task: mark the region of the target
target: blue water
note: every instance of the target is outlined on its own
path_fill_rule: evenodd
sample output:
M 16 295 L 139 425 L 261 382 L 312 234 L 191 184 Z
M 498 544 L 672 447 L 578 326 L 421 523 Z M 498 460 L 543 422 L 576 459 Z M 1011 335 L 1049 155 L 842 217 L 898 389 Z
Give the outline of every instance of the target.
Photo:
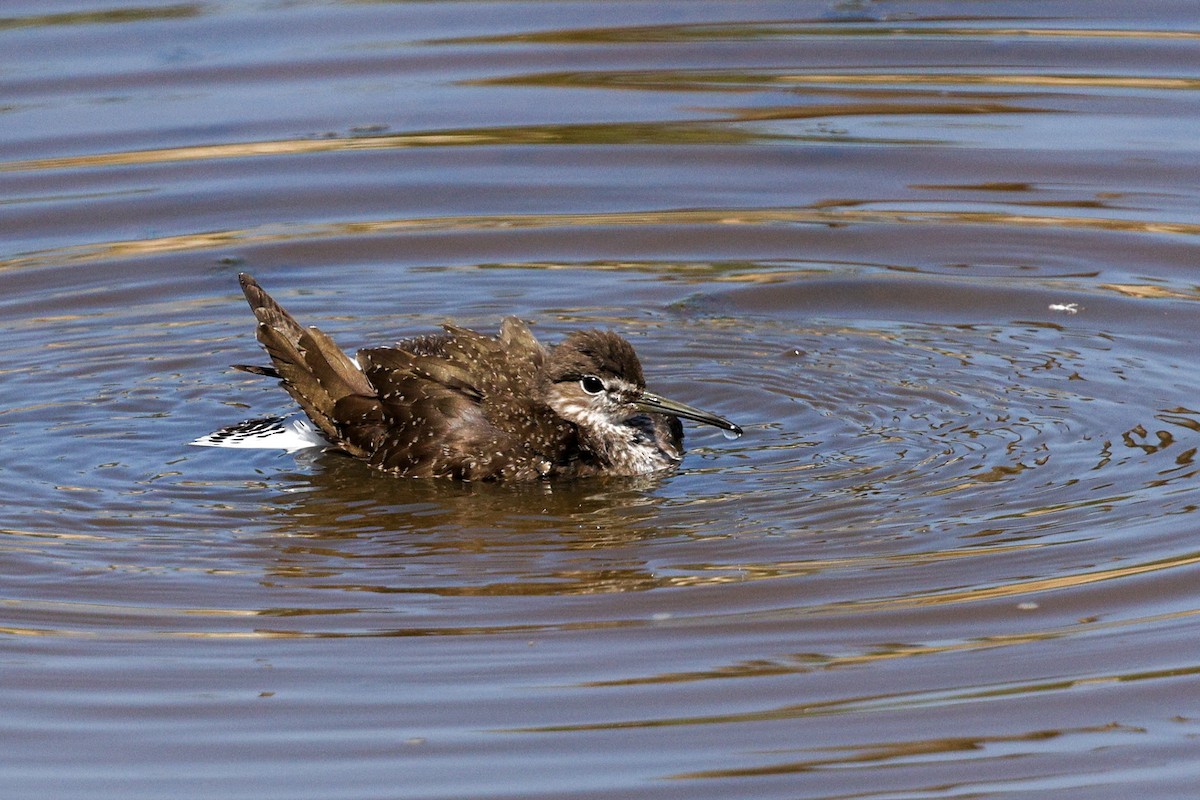
M 4 797 L 821 798 L 1180 798 L 1195 792 L 1197 723 L 1196 380 L 1197 28 L 1191 3 L 663 3 L 228 2 L 186 4 L 8 3 L 0 13 L 0 445 L 0 747 Z M 273 382 L 228 369 L 262 359 L 235 276 L 243 270 L 349 350 L 435 330 L 448 319 L 484 331 L 517 314 L 547 343 L 581 327 L 613 327 L 634 342 L 654 391 L 734 419 L 747 433 L 737 441 L 690 425 L 682 468 L 650 479 L 500 486 L 395 480 L 342 457 L 188 448 L 187 442 L 225 424 L 293 409 Z

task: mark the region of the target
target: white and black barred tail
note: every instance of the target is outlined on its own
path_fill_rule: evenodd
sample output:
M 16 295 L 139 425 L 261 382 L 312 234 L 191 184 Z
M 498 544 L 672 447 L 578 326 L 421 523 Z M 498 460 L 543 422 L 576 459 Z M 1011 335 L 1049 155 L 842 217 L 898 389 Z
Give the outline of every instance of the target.
M 190 442 L 191 445 L 215 447 L 261 449 L 279 449 L 291 452 L 316 447 L 325 447 L 331 444 L 308 420 L 299 419 L 289 420 L 284 417 L 266 417 L 248 420 L 224 428 Z

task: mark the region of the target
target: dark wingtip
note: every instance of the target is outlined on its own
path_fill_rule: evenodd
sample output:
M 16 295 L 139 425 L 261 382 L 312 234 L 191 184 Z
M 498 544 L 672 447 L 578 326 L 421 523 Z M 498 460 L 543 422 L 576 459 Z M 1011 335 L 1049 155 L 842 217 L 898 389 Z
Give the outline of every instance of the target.
M 253 310 L 271 304 L 271 299 L 252 276 L 248 273 L 243 272 L 238 275 L 239 284 L 244 296 Z
M 236 370 L 257 375 L 275 378 L 281 377 L 277 370 L 272 367 L 253 365 L 235 364 L 230 366 Z

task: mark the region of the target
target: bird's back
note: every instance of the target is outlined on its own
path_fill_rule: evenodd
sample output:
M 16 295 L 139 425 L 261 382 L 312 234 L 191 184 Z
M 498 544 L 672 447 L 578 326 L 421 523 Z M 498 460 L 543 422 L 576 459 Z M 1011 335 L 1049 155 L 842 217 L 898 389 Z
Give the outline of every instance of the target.
M 529 479 L 579 470 L 574 426 L 561 419 L 537 399 L 546 351 L 522 322 L 508 318 L 497 338 L 448 325 L 444 334 L 420 337 L 389 347 L 361 349 L 356 357 L 376 395 L 370 414 L 351 406 L 362 401 L 350 401 L 334 415 L 344 421 L 345 435 L 351 443 L 371 453 L 368 461 L 374 466 L 403 475 L 423 477 L 451 477 L 468 480 Z

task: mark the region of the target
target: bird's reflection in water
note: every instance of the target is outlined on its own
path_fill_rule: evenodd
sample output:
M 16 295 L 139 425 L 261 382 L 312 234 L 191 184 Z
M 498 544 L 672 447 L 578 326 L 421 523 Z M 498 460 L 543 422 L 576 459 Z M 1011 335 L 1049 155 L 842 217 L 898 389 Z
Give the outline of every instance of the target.
M 647 565 L 646 540 L 682 535 L 680 530 L 662 531 L 656 523 L 664 498 L 654 491 L 671 473 L 625 477 L 598 477 L 572 481 L 502 484 L 395 478 L 337 453 L 316 453 L 298 459 L 308 471 L 279 476 L 286 483 L 266 516 L 275 521 L 276 533 L 267 540 L 275 561 L 265 579 L 276 585 L 389 593 L 401 592 L 446 595 L 542 595 L 646 590 L 667 584 Z

